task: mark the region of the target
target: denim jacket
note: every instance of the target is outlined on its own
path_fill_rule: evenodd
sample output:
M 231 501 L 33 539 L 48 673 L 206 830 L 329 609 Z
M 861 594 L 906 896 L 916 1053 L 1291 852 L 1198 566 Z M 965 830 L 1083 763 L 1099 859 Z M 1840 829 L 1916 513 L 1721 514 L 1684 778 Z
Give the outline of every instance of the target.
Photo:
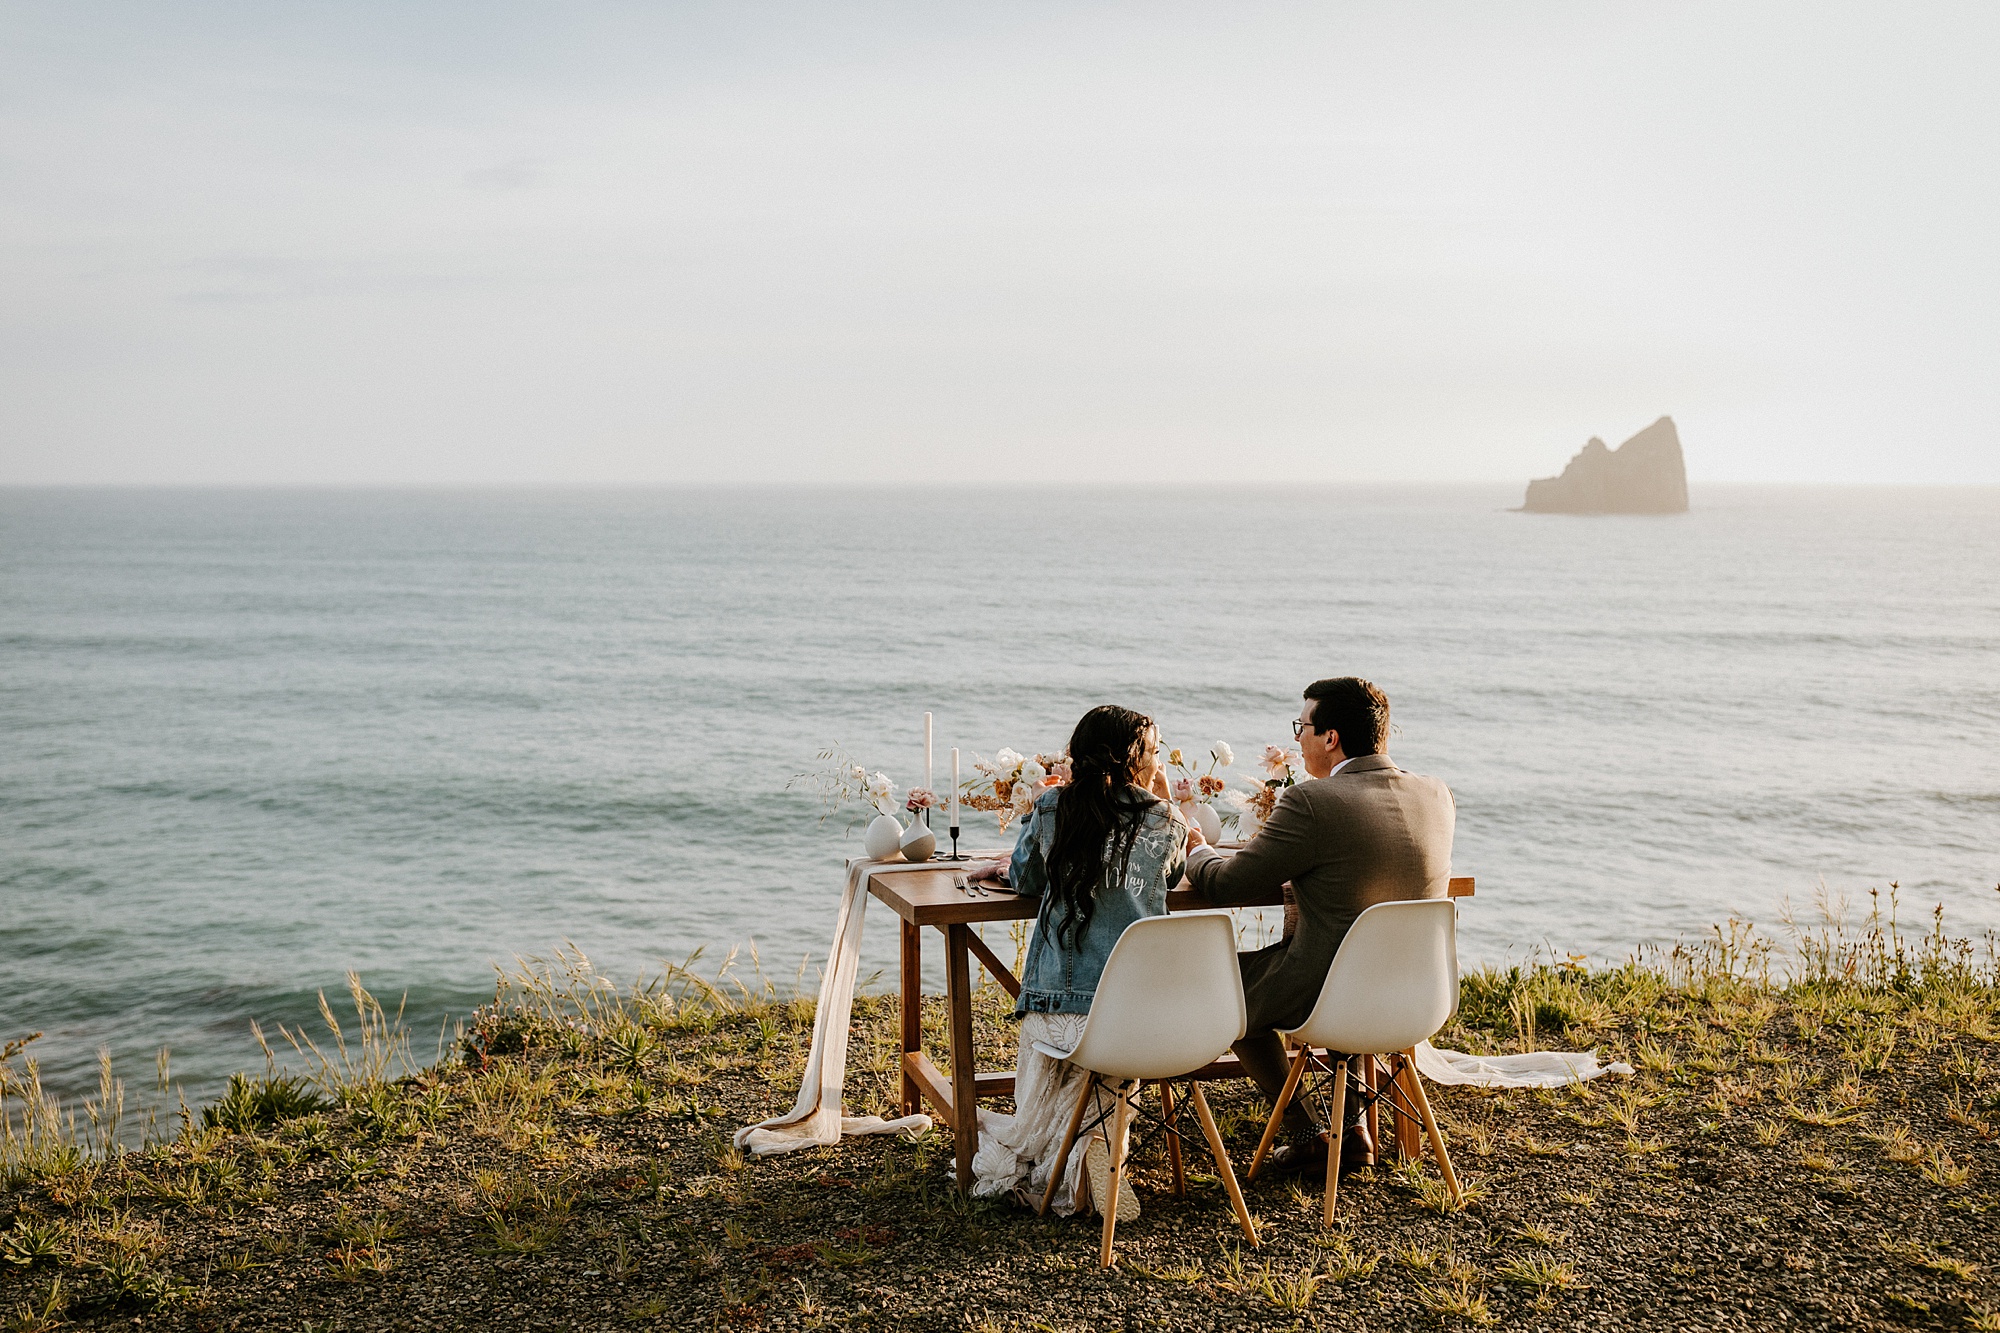
M 1043 899 L 1024 966 L 1016 1016 L 1032 1012 L 1088 1014 L 1102 970 L 1120 934 L 1136 919 L 1165 914 L 1167 891 L 1182 879 L 1188 826 L 1170 803 L 1159 800 L 1143 814 L 1121 885 L 1100 887 L 1083 939 L 1070 943 L 1067 929 L 1059 942 L 1053 901 L 1045 895 L 1048 884 L 1047 860 L 1053 847 L 1059 789 L 1052 789 L 1039 796 L 1021 829 L 1011 863 L 1010 882 L 1016 893 Z

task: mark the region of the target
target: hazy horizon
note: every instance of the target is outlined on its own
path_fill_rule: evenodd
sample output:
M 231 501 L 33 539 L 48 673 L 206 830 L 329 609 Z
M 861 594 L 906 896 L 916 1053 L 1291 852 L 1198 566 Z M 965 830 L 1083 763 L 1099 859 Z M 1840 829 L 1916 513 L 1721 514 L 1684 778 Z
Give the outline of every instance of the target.
M 2000 179 L 1983 164 L 2000 127 L 2000 89 L 1984 73 L 2000 43 L 2000 9 L 1980 5 L 1607 8 L 1574 3 L 1187 7 L 1057 4 L 995 12 L 891 4 L 545 8 L 520 3 L 279 9 L 215 0 L 165 8 L 0 3 L 0 484 L 404 488 L 985 484 L 1510 484 L 1556 474 L 1591 435 L 1615 445 L 1664 414 L 1677 421 L 1694 484 L 1989 485 L 2000 483 Z

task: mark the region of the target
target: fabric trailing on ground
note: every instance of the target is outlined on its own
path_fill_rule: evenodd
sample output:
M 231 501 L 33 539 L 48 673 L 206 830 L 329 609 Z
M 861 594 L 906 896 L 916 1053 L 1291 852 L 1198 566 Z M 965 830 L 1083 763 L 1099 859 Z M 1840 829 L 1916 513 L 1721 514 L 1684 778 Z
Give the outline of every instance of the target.
M 1417 1070 L 1424 1078 L 1436 1084 L 1504 1088 L 1554 1088 L 1587 1081 L 1609 1074 L 1632 1075 L 1633 1067 L 1620 1061 L 1601 1065 L 1595 1051 L 1583 1052 L 1542 1051 L 1506 1056 L 1480 1056 L 1434 1048 L 1427 1040 L 1415 1048 Z
M 915 1114 L 891 1120 L 876 1116 L 844 1116 L 843 1095 L 849 1033 L 865 912 L 869 898 L 868 885 L 871 875 L 936 868 L 923 863 L 883 862 L 859 857 L 848 862 L 846 880 L 816 1007 L 810 1052 L 795 1106 L 787 1114 L 738 1129 L 732 1139 L 737 1147 L 761 1156 L 838 1143 L 842 1136 L 901 1132 L 913 1136 L 928 1130 L 933 1122 L 929 1115 Z

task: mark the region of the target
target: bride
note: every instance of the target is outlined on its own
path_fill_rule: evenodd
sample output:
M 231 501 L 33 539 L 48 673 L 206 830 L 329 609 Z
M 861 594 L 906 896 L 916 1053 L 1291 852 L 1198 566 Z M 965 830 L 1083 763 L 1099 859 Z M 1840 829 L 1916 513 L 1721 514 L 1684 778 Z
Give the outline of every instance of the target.
M 1079 721 L 1069 742 L 1070 782 L 1041 794 L 1023 823 L 1010 864 L 995 863 L 975 871 L 972 877 L 998 880 L 1041 900 L 1014 1016 L 1021 1020 L 1013 1116 L 980 1110 L 980 1146 L 973 1163 L 975 1196 L 1011 1194 L 1025 1201 L 1040 1201 L 1086 1072 L 1035 1051 L 1036 1041 L 1064 1051 L 1076 1047 L 1104 965 L 1121 932 L 1136 919 L 1165 913 L 1167 892 L 1183 877 L 1188 827 L 1170 802 L 1153 720 L 1132 710 L 1108 705 L 1092 709 Z M 1062 1169 L 1052 1208 L 1066 1216 L 1087 1205 L 1102 1212 L 1108 1188 L 1108 1148 L 1102 1124 L 1088 1137 L 1079 1139 Z M 1128 1181 L 1117 1200 L 1120 1221 L 1136 1216 L 1139 1206 Z M 1100 1089 L 1098 1111 L 1109 1110 L 1110 1098 Z

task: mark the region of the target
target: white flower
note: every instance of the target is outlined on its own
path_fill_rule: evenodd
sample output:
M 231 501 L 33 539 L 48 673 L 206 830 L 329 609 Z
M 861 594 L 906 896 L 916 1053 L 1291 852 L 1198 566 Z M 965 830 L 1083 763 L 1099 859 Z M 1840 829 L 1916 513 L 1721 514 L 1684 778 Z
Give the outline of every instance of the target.
M 1024 782 L 1019 782 L 1012 788 L 1011 801 L 1014 811 L 1020 815 L 1025 815 L 1032 809 L 1039 790 Z
M 1211 755 L 1220 766 L 1227 767 L 1233 764 L 1233 752 L 1231 748 L 1226 742 L 1218 741 L 1211 747 Z
M 866 782 L 866 789 L 871 799 L 879 800 L 888 798 L 892 795 L 894 788 L 893 784 L 886 774 L 878 771 L 869 777 Z
M 1005 746 L 996 753 L 993 762 L 993 772 L 1000 777 L 1011 777 L 1023 761 L 1023 757 L 1019 752 Z
M 1047 771 L 1035 760 L 1029 759 L 1022 763 L 1019 781 L 1034 787 L 1039 787 L 1047 775 Z

